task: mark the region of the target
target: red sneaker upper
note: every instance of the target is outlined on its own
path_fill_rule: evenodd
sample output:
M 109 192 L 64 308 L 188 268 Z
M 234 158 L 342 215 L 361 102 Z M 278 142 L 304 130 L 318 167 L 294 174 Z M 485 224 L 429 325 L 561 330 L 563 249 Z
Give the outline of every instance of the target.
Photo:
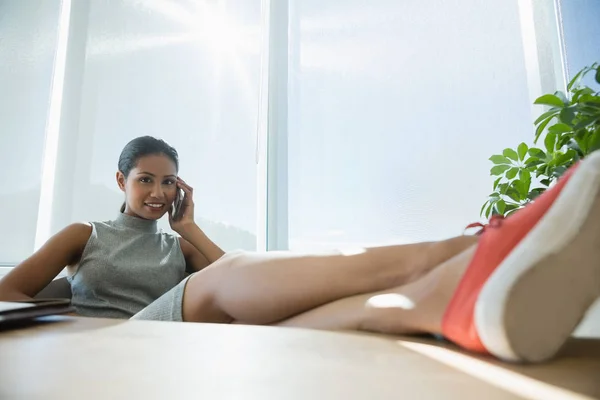
M 487 353 L 478 335 L 474 321 L 474 311 L 477 300 L 482 289 L 488 278 L 507 256 L 539 221 L 551 206 L 577 167 L 574 166 L 551 188 L 538 197 L 535 201 L 505 219 L 493 218 L 481 234 L 476 251 L 444 314 L 442 328 L 445 337 L 468 350 Z

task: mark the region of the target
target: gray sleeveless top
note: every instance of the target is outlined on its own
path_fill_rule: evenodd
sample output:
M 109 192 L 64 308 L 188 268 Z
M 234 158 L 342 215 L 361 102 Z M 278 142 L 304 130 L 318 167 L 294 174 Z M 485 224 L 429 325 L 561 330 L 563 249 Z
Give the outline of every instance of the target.
M 121 213 L 115 221 L 93 222 L 91 235 L 82 254 L 80 262 L 75 272 L 68 278 L 71 285 L 72 295 L 72 303 L 77 313 L 83 316 L 111 318 L 129 318 L 138 312 L 182 281 L 185 276 L 185 261 L 177 238 L 158 229 L 157 222 L 129 216 Z

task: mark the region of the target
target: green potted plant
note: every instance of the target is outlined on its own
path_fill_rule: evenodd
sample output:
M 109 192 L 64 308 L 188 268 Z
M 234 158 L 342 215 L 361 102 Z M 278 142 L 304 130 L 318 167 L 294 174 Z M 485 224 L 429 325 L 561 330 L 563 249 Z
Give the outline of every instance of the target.
M 535 128 L 534 145 L 543 137 L 543 147 L 530 147 L 525 143 L 520 143 L 516 149 L 508 148 L 500 154 L 491 155 L 490 160 L 494 165 L 489 173 L 496 178 L 493 185 L 493 192 L 481 208 L 481 215 L 487 218 L 493 215 L 507 216 L 531 202 L 549 187 L 572 165 L 590 153 L 600 148 L 600 91 L 596 84 L 600 84 L 600 63 L 595 63 L 578 72 L 568 84 L 566 94 L 559 91 L 539 97 L 534 103 L 549 108 L 534 121 Z M 594 74 L 594 88 L 582 84 L 582 79 L 590 73 Z

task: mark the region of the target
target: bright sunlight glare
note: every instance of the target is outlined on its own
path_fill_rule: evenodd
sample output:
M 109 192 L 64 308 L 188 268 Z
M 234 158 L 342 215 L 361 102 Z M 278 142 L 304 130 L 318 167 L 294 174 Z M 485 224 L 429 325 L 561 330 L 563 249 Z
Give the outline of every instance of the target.
M 369 298 L 366 303 L 367 307 L 376 308 L 390 308 L 413 309 L 415 306 L 415 302 L 406 296 L 399 294 L 393 293 L 386 294 L 376 295 Z
M 543 382 L 534 379 L 498 366 L 489 363 L 451 350 L 436 346 L 427 344 L 404 341 L 398 341 L 399 345 L 426 356 L 463 372 L 513 394 L 528 399 L 539 399 L 550 400 L 569 399 L 578 400 L 589 399 L 589 397 Z

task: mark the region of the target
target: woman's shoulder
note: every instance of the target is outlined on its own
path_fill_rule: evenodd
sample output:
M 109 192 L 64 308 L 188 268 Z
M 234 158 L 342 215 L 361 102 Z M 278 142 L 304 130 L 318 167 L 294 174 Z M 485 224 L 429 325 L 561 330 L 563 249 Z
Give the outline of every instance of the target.
M 88 241 L 92 234 L 94 229 L 92 223 L 88 222 L 77 222 L 67 225 L 61 232 L 62 236 L 67 240 L 84 245 Z
M 93 230 L 91 223 L 81 222 L 76 222 L 68 225 L 49 239 L 48 243 L 54 243 L 59 249 L 63 249 L 67 251 L 79 251 L 85 246 L 92 234 Z
M 93 222 L 76 222 L 68 225 L 62 230 L 65 234 L 69 234 L 79 236 L 90 236 L 92 232 L 93 228 Z

